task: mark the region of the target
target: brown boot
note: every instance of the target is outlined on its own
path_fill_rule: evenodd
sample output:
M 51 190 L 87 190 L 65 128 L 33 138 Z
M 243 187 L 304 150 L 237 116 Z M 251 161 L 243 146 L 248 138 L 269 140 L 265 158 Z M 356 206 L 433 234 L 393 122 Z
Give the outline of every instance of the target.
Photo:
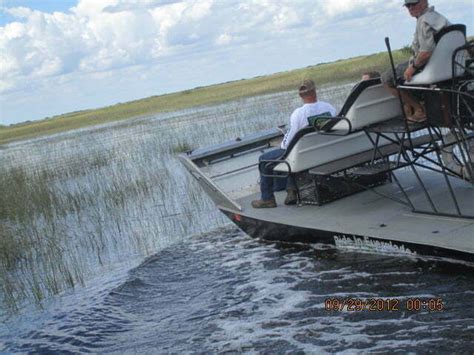
M 252 207 L 255 208 L 273 208 L 277 207 L 277 205 L 275 200 L 274 198 L 269 200 L 265 200 L 259 199 L 261 200 L 255 200 L 251 202 Z
M 407 120 L 409 124 L 413 124 L 425 122 L 427 119 L 426 114 L 423 108 L 420 108 L 415 110 L 413 115 L 409 116 L 406 117 L 406 121 Z
M 405 113 L 405 117 L 411 117 L 413 114 L 413 107 L 407 104 L 404 104 L 403 107 Z
M 295 189 L 288 189 L 287 191 L 287 195 L 284 202 L 285 205 L 295 205 L 297 202 L 297 194 Z

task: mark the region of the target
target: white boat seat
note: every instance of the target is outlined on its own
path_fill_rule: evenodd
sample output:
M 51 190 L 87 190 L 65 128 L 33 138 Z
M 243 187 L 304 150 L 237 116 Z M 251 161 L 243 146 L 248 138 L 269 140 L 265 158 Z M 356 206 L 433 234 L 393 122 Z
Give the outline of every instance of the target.
M 322 136 L 311 128 L 304 128 L 293 138 L 284 157 L 286 164 L 278 164 L 273 170 L 283 172 L 288 171 L 288 164 L 293 172 L 299 172 L 323 164 L 340 159 L 347 155 L 347 151 L 358 153 L 371 148 L 371 143 L 363 132 L 357 132 L 368 126 L 394 118 L 402 116 L 400 101 L 384 88 L 379 79 L 372 79 L 358 84 L 350 94 L 338 116 L 346 119 L 340 121 L 332 128 L 332 132 L 347 132 L 348 136 Z M 466 43 L 465 32 L 465 25 L 451 25 L 442 30 L 434 37 L 437 45 L 428 63 L 422 72 L 416 75 L 411 82 L 405 84 L 414 85 L 421 85 L 438 83 L 452 78 L 453 64 L 452 56 L 455 50 Z M 465 51 L 460 51 L 462 58 L 455 61 L 465 60 L 466 55 Z M 465 73 L 460 70 L 454 74 L 459 77 Z M 381 145 L 390 143 L 381 141 Z
M 352 91 L 338 116 L 345 118 L 332 127 L 331 132 L 343 134 L 344 135 L 322 135 L 311 127 L 302 128 L 292 139 L 283 158 L 286 162 L 275 166 L 274 171 L 287 172 L 289 164 L 292 172 L 300 172 L 318 165 L 339 159 L 347 155 L 347 152 L 357 153 L 372 148 L 372 144 L 362 129 L 370 125 L 402 115 L 399 100 L 384 89 L 379 78 L 360 82 Z M 386 142 L 380 144 L 387 144 Z
M 318 132 L 310 131 L 313 128 L 307 127 L 297 133 L 309 132 L 300 137 L 296 143 L 291 148 L 284 157 L 285 163 L 278 164 L 273 170 L 279 172 L 288 172 L 289 165 L 292 173 L 300 172 L 320 165 L 346 157 L 349 152 L 356 154 L 373 148 L 373 144 L 363 131 L 355 132 L 345 136 L 325 135 Z M 387 139 L 381 138 L 378 145 L 381 146 L 391 143 Z
M 379 79 L 375 79 L 371 86 L 364 86 L 365 82 L 361 82 L 362 90 L 358 92 L 359 86 L 351 93 L 339 115 L 345 117 L 350 123 L 350 128 L 345 120 L 340 122 L 333 127 L 333 131 L 348 131 L 352 132 L 360 130 L 367 126 L 393 118 L 402 115 L 401 108 L 398 98 L 394 97 L 389 91 L 384 88 Z M 353 99 L 350 98 L 354 95 Z
M 372 147 L 359 153 L 350 155 L 330 162 L 313 167 L 308 172 L 315 175 L 326 176 L 366 163 L 368 163 L 375 159 L 378 159 L 399 153 L 400 147 L 398 144 L 392 143 L 380 147 L 376 152 L 373 147 Z M 412 141 L 413 147 L 419 147 L 426 144 L 431 143 L 433 138 L 428 134 L 413 138 Z M 409 142 L 405 141 L 405 148 L 410 148 Z
M 422 71 L 413 76 L 412 80 L 404 83 L 406 85 L 429 85 L 434 84 L 451 79 L 453 79 L 453 54 L 457 48 L 463 46 L 466 42 L 466 26 L 461 24 L 456 24 L 445 27 L 435 35 L 435 41 L 437 44 L 428 62 L 425 66 Z M 458 77 L 464 74 L 463 66 L 466 59 L 466 51 L 461 51 L 457 53 L 456 62 L 462 64 L 455 67 L 454 77 Z

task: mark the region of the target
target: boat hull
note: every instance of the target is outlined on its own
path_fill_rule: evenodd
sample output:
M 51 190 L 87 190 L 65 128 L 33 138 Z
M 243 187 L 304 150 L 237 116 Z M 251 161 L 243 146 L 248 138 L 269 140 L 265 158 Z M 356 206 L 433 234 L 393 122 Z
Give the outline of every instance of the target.
M 244 138 L 216 147 L 210 147 L 179 156 L 182 163 L 220 210 L 250 236 L 267 240 L 297 243 L 321 243 L 334 245 L 339 249 L 420 257 L 443 258 L 474 263 L 474 219 L 472 215 L 472 205 L 474 190 L 472 184 L 459 179 L 449 178 L 451 186 L 456 193 L 458 209 L 467 217 L 454 214 L 454 202 L 451 196 L 438 187 L 444 180 L 443 175 L 424 169 L 416 174 L 410 169 L 399 169 L 391 174 L 398 183 L 388 182 L 322 205 L 314 205 L 303 202 L 296 206 L 285 206 L 285 191 L 275 192 L 278 208 L 264 209 L 253 209 L 251 201 L 260 198 L 258 179 L 258 159 L 261 153 L 272 148 L 271 143 L 282 135 L 276 131 L 270 131 L 250 138 Z M 404 195 L 399 186 L 411 195 L 411 205 L 403 200 Z M 432 213 L 431 204 L 435 204 L 438 209 L 436 213 Z M 430 201 L 425 198 L 429 193 Z
M 230 220 L 248 235 L 254 238 L 266 240 L 293 243 L 324 244 L 332 245 L 342 250 L 346 250 L 362 252 L 380 253 L 390 255 L 423 258 L 445 262 L 466 263 L 470 266 L 474 266 L 474 254 L 455 250 L 428 245 L 384 239 L 372 236 L 348 234 L 335 230 L 331 231 L 315 228 L 284 224 L 272 221 L 263 220 L 240 214 L 240 212 L 220 208 L 220 211 L 226 215 Z

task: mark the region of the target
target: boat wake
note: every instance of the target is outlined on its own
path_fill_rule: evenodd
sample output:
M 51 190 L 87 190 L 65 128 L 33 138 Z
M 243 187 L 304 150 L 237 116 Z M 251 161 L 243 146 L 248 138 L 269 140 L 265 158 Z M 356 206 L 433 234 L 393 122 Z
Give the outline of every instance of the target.
M 232 227 L 215 230 L 164 249 L 131 271 L 119 285 L 82 295 L 83 299 L 70 306 L 65 298 L 34 321 L 33 328 L 12 334 L 4 346 L 3 351 L 139 352 L 224 351 L 261 351 L 267 349 L 277 352 L 295 351 L 322 352 L 399 350 L 426 351 L 427 346 L 443 351 L 466 351 L 470 350 L 474 312 L 470 306 L 474 279 L 471 273 L 461 273 L 448 268 L 424 264 L 417 259 L 392 257 L 388 255 L 354 253 L 325 245 L 283 244 L 254 240 Z M 399 310 L 328 310 L 328 300 L 341 300 L 395 299 L 399 301 Z M 407 300 L 442 299 L 443 311 L 407 309 Z

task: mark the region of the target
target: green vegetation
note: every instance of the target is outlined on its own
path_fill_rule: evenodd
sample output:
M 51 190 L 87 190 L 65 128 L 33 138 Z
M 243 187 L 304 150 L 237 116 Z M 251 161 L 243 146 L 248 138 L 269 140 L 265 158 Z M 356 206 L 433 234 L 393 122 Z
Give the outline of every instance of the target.
M 172 148 L 172 152 L 177 153 L 182 153 L 191 150 L 192 148 L 188 143 L 184 142 L 179 142 Z
M 59 139 L 49 139 L 2 150 L 0 161 L 2 172 L 0 176 L 0 307 L 7 313 L 14 313 L 30 302 L 41 308 L 46 300 L 72 288 L 86 284 L 103 273 L 112 272 L 118 263 L 131 265 L 173 242 L 190 235 L 198 234 L 230 222 L 217 211 L 211 201 L 198 186 L 196 180 L 184 171 L 176 156 L 178 152 L 242 137 L 259 130 L 271 128 L 287 120 L 299 100 L 293 91 L 273 98 L 259 97 L 248 100 L 244 105 L 240 102 L 211 107 L 187 110 L 185 114 L 161 120 L 147 119 L 82 134 L 75 134 Z M 340 106 L 350 89 L 350 85 L 321 87 L 319 94 Z
M 191 90 L 147 98 L 93 110 L 78 111 L 38 121 L 18 124 L 0 128 L 0 144 L 22 139 L 31 138 L 114 121 L 123 120 L 135 117 L 173 111 L 200 105 L 207 105 L 242 98 L 294 89 L 303 78 L 309 77 L 313 79 L 320 85 L 355 80 L 359 78 L 362 72 L 369 70 L 384 71 L 389 65 L 387 53 L 380 53 L 371 55 L 353 58 L 275 74 L 198 88 Z M 407 53 L 399 50 L 394 52 L 395 61 L 399 62 L 407 58 Z
M 51 193 L 49 172 L 45 170 L 40 170 L 34 179 L 22 168 L 8 168 L 0 178 L 0 281 L 3 296 L 10 310 L 15 310 L 18 305 L 14 300 L 19 300 L 29 297 L 39 304 L 46 294 L 56 294 L 60 292 L 60 281 L 72 288 L 77 283 L 82 283 L 82 279 L 77 275 L 72 276 L 64 259 L 60 244 L 56 233 L 46 232 L 32 221 L 32 217 L 41 216 L 44 225 L 54 225 L 54 220 L 57 214 L 53 207 L 60 204 L 59 196 Z M 35 269 L 28 277 L 19 277 L 25 269 Z M 61 277 L 54 277 L 50 275 L 61 275 Z

